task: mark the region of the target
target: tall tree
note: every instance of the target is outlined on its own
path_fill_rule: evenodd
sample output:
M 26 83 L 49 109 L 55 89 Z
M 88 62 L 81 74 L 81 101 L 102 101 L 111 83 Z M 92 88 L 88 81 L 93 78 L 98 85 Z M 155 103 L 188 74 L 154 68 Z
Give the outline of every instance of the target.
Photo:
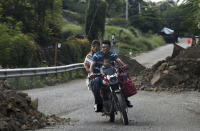
M 107 5 L 105 1 L 106 0 L 89 0 L 87 12 L 86 19 L 86 24 L 85 29 L 87 37 L 90 41 L 91 41 L 98 38 L 98 34 L 100 33 L 102 37 L 104 35 L 105 27 L 105 23 L 106 9 Z

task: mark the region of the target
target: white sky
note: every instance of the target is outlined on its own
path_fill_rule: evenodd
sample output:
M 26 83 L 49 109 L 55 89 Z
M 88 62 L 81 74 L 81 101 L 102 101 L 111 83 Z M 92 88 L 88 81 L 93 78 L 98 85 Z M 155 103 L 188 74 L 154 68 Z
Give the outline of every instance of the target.
M 145 0 L 148 1 L 158 2 L 161 1 L 166 1 L 164 0 Z M 182 1 L 184 0 L 180 0 L 180 2 Z M 173 0 L 176 1 L 178 0 Z

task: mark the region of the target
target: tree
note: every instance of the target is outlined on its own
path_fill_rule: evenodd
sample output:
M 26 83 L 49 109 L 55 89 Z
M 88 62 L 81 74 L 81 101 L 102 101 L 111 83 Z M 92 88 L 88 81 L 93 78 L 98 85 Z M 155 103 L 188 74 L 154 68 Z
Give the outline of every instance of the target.
M 198 34 L 200 33 L 200 29 L 199 31 L 198 26 L 200 22 L 199 23 L 200 19 L 200 0 L 187 0 L 186 3 L 185 3 L 179 7 L 182 9 L 182 10 L 184 18 L 184 22 L 183 20 L 182 25 L 187 27 L 187 30 L 189 33 Z
M 37 66 L 40 64 L 41 60 L 41 56 L 40 51 L 37 45 L 33 40 L 32 38 L 27 35 L 25 35 L 21 32 L 19 27 L 21 23 L 17 23 L 14 29 L 10 28 L 5 24 L 0 24 L 0 65 L 2 65 L 4 67 L 30 67 Z
M 135 27 L 136 28 L 140 29 L 143 33 L 149 33 L 147 32 L 152 31 L 154 33 L 158 33 L 161 29 L 164 26 L 162 25 L 166 22 L 164 22 L 160 13 L 155 7 L 150 7 L 152 8 L 147 8 L 147 10 L 142 11 L 141 14 L 139 14 L 131 16 L 129 20 L 131 25 Z
M 62 0 L 1 0 L 0 3 L 0 12 L 2 17 L 0 18 L 0 22 L 6 23 L 10 25 L 11 26 L 15 26 L 16 23 L 20 21 L 22 22 L 22 31 L 25 33 L 31 33 L 34 35 L 35 41 L 37 41 L 40 45 L 45 46 L 52 42 L 52 40 L 56 39 L 59 35 L 60 30 L 60 26 L 59 22 L 61 21 L 62 15 Z
M 103 0 L 90 0 L 88 4 L 88 8 L 87 10 L 85 31 L 86 31 L 87 38 L 91 41 L 98 38 L 98 35 L 100 32 L 102 37 L 104 35 L 105 27 L 105 23 L 106 9 L 107 5 L 105 1 Z
M 125 14 L 124 15 L 125 11 L 124 12 L 125 8 L 124 0 L 106 0 L 108 8 L 107 6 L 107 14 L 106 12 L 108 18 L 109 17 L 118 17 L 126 15 Z

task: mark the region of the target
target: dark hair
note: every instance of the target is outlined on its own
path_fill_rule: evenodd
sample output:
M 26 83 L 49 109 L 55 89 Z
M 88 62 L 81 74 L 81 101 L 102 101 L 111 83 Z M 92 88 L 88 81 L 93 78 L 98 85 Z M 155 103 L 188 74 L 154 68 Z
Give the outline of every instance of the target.
M 93 46 L 97 44 L 99 46 L 100 46 L 100 42 L 97 40 L 93 40 L 91 45 Z
M 109 40 L 103 40 L 102 44 L 108 44 L 111 48 L 111 44 Z

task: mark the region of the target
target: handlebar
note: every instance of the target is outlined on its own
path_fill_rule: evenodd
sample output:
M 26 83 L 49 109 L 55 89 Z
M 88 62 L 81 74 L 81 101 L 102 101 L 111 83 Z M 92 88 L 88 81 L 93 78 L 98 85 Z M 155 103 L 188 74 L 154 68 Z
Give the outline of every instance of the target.
M 98 73 L 98 74 L 91 75 L 90 74 L 89 79 L 92 79 L 96 77 L 102 77 L 102 74 Z

